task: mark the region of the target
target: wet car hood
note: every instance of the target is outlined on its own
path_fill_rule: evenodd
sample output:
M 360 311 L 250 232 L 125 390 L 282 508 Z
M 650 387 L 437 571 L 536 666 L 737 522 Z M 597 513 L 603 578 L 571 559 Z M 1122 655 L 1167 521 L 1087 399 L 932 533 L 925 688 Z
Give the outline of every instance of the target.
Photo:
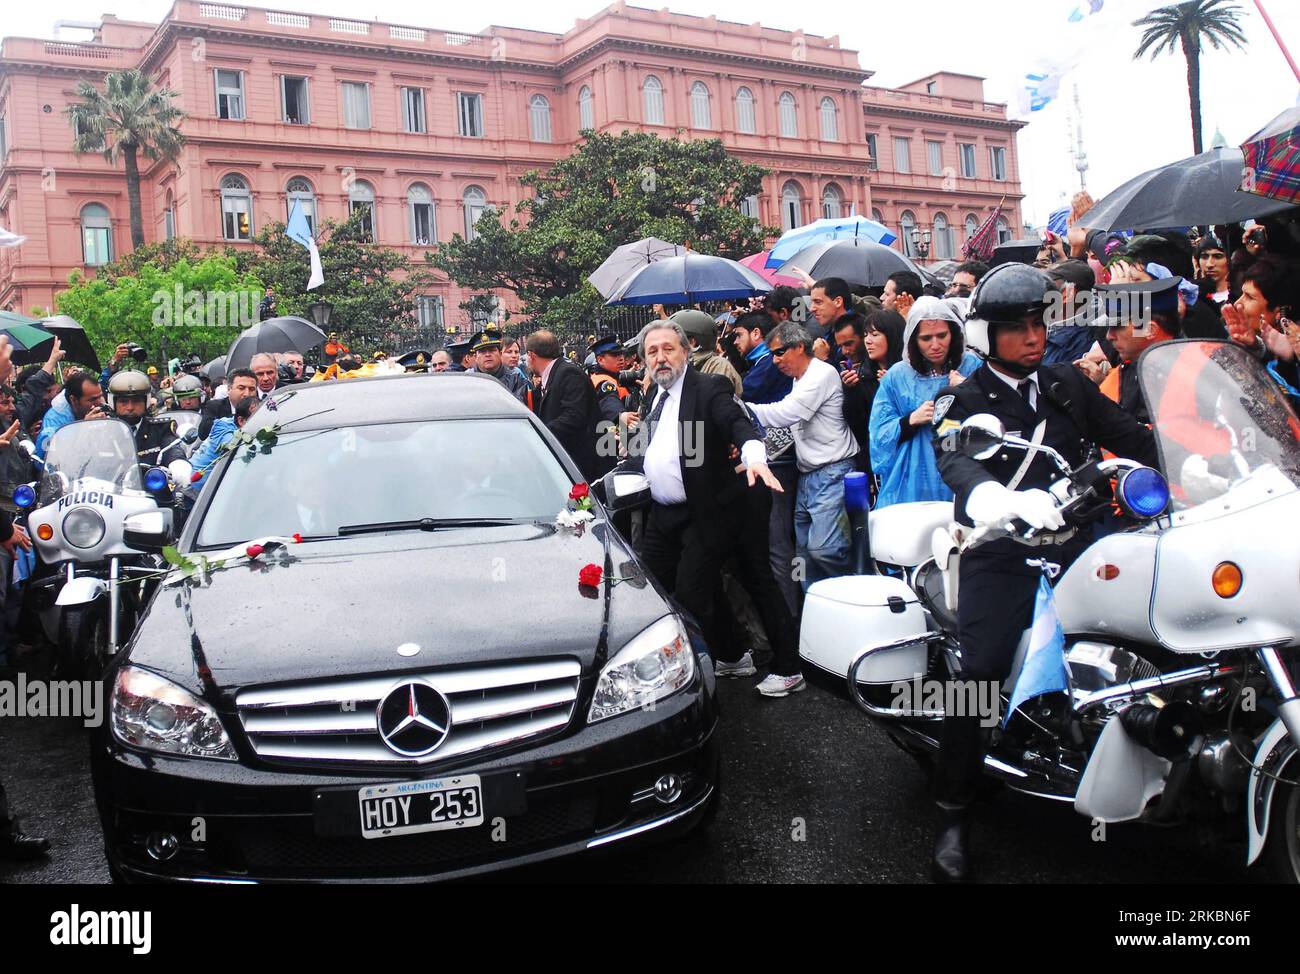
M 522 524 L 497 527 L 364 535 L 290 546 L 286 564 L 242 565 L 212 571 L 207 582 L 191 580 L 160 588 L 151 600 L 128 651 L 129 661 L 154 670 L 210 698 L 255 684 L 422 670 L 446 666 L 556 656 L 575 656 L 589 673 L 596 654 L 602 625 L 603 591 L 579 590 L 578 575 L 583 565 L 603 563 L 602 525 L 579 536 L 557 532 L 549 525 Z M 609 546 L 615 577 L 634 577 L 612 588 L 608 656 L 670 609 L 616 534 Z M 405 644 L 418 644 L 420 652 L 406 657 L 396 651 Z

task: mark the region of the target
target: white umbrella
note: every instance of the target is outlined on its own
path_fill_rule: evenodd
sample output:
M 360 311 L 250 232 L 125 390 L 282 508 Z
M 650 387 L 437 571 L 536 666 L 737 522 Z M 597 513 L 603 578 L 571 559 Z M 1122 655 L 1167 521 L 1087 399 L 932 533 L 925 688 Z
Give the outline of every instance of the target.
M 682 246 L 651 237 L 617 247 L 587 279 L 604 297 L 609 298 L 629 276 L 648 264 L 667 258 L 681 255 L 687 251 Z

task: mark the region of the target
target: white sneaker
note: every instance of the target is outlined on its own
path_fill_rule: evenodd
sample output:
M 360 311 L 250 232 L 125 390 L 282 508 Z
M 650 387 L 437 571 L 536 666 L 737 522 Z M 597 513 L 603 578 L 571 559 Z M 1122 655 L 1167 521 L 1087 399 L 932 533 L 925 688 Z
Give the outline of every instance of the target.
M 751 676 L 756 674 L 757 670 L 754 664 L 751 652 L 745 652 L 741 658 L 733 662 L 714 661 L 715 676 L 719 678 L 731 678 Z
M 783 697 L 792 692 L 798 692 L 804 690 L 807 685 L 801 673 L 790 676 L 783 676 L 772 673 L 757 685 L 758 692 L 766 696 L 775 697 Z

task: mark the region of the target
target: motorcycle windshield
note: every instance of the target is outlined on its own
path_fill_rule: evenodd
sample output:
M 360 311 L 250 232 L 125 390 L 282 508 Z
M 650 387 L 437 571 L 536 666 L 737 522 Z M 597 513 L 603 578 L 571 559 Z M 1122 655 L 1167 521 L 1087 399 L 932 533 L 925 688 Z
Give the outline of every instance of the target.
M 50 440 L 40 487 L 38 503 L 43 506 L 58 500 L 80 479 L 91 478 L 110 483 L 117 489 L 143 489 L 134 435 L 127 425 L 114 419 L 74 422 L 59 429 Z
M 1163 470 L 1170 484 L 1173 509 L 1184 509 L 1215 500 L 1241 481 L 1257 476 L 1280 477 L 1300 486 L 1300 421 L 1276 380 L 1252 354 L 1236 344 L 1220 341 L 1185 340 L 1158 344 L 1147 349 L 1137 362 L 1141 389 L 1153 420 Z

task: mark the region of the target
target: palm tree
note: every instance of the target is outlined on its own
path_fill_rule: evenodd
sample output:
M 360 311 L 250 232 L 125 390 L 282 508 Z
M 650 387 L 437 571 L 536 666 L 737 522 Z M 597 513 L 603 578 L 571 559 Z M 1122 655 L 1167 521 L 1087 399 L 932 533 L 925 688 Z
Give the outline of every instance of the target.
M 139 69 L 108 73 L 103 93 L 87 82 L 78 83 L 77 94 L 82 100 L 66 109 L 74 132 L 74 150 L 78 152 L 101 152 L 109 163 L 116 163 L 120 154 L 125 168 L 129 204 L 132 247 L 145 244 L 140 194 L 140 176 L 136 157 L 142 152 L 148 159 L 175 161 L 186 138 L 175 126 L 187 116 L 172 101 L 179 93 L 170 89 L 152 89 L 150 81 Z
M 1152 60 L 1164 53 L 1173 53 L 1176 44 L 1181 46 L 1187 65 L 1187 78 L 1195 155 L 1203 152 L 1200 89 L 1200 55 L 1204 41 L 1217 50 L 1233 46 L 1242 50 L 1247 42 L 1238 21 L 1242 9 L 1228 0 L 1189 0 L 1159 8 L 1133 22 L 1133 26 L 1145 28 L 1139 46 L 1133 56 L 1136 61 L 1149 52 Z

